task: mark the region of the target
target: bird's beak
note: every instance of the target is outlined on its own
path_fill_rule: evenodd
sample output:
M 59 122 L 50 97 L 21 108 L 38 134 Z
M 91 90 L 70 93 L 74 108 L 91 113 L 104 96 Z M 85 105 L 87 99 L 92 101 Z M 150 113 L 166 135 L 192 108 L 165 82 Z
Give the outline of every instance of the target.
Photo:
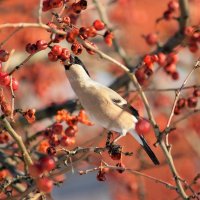
M 72 55 L 70 55 L 70 59 L 65 62 L 64 64 L 65 70 L 69 70 L 71 65 L 74 64 L 75 60 L 75 57 Z

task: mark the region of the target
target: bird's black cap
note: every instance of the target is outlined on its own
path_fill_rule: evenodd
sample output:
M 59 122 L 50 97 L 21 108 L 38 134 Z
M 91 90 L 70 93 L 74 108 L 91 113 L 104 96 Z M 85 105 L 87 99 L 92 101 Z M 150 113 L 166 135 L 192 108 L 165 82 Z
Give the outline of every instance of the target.
M 65 69 L 65 70 L 69 70 L 71 65 L 76 64 L 81 65 L 88 75 L 89 76 L 90 76 L 88 71 L 82 61 L 76 56 L 70 55 L 70 59 L 69 63 L 64 65 Z

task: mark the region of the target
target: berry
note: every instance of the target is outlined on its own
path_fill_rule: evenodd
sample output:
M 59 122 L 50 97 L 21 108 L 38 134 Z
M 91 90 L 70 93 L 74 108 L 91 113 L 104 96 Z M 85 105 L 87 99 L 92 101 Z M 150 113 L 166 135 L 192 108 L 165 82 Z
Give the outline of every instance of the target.
M 105 43 L 109 46 L 112 46 L 112 41 L 114 37 L 112 32 L 108 31 L 107 30 L 104 34 L 104 39 Z
M 58 56 L 54 55 L 52 52 L 52 51 L 48 53 L 48 59 L 53 62 L 54 62 L 58 60 Z
M 173 0 L 168 3 L 168 8 L 170 11 L 174 11 L 178 10 L 179 6 L 179 3 L 176 1 Z
M 78 130 L 77 126 L 69 126 L 65 131 L 65 135 L 69 137 L 74 137 L 76 133 Z
M 196 88 L 195 90 L 194 88 L 193 95 L 193 96 L 198 97 L 200 97 L 200 89 Z
M 44 40 L 39 40 L 36 42 L 36 46 L 38 51 L 45 50 L 48 46 L 47 42 Z
M 180 98 L 177 102 L 177 107 L 180 109 L 185 107 L 186 103 L 186 99 L 184 98 Z
M 27 43 L 29 44 L 26 45 L 26 49 L 27 53 L 32 54 L 36 53 L 37 52 L 37 48 L 36 44 Z
M 99 171 L 96 178 L 97 178 L 98 181 L 105 181 L 106 179 L 105 173 L 106 174 L 104 171 L 100 170 Z
M 152 46 L 156 44 L 157 44 L 158 40 L 158 38 L 157 34 L 153 33 L 148 34 L 145 38 L 145 39 L 148 45 Z
M 193 108 L 197 106 L 197 103 L 198 101 L 196 97 L 189 97 L 187 100 L 187 104 L 189 108 Z
M 63 136 L 61 139 L 61 145 L 65 147 L 72 145 L 76 144 L 75 143 L 75 137 L 71 137 Z
M 82 53 L 83 47 L 80 43 L 76 42 L 74 42 L 71 47 L 71 49 L 75 55 L 80 55 Z
M 53 170 L 56 166 L 54 159 L 49 156 L 45 156 L 45 157 L 40 158 L 39 162 L 43 171 L 49 171 Z
M 148 121 L 144 119 L 139 119 L 139 120 L 136 124 L 135 129 L 138 134 L 145 134 L 149 132 L 151 127 L 150 123 Z
M 87 29 L 87 33 L 88 37 L 95 37 L 97 34 L 96 29 L 92 26 Z
M 5 62 L 9 59 L 9 55 L 10 55 L 8 52 L 8 51 L 1 49 L 0 52 L 0 60 L 1 62 Z
M 100 31 L 104 29 L 105 28 L 105 24 L 100 20 L 95 20 L 93 23 L 94 28 L 98 31 Z
M 62 133 L 63 129 L 63 125 L 61 123 L 58 122 L 56 123 L 52 126 L 53 135 L 54 134 L 60 135 Z
M 175 72 L 176 72 L 176 65 L 172 63 L 173 64 L 166 65 L 164 68 L 167 73 L 172 74 Z
M 178 80 L 179 78 L 179 73 L 176 71 L 171 74 L 172 76 L 173 81 L 174 80 Z
M 166 55 L 163 53 L 158 53 L 158 64 L 162 66 L 165 65 L 166 61 Z
M 64 18 L 63 16 L 62 22 L 69 26 L 71 24 L 71 20 L 70 17 L 66 16 Z
M 42 191 L 46 193 L 50 193 L 52 191 L 53 187 L 53 181 L 46 177 L 41 177 L 43 178 L 37 179 L 36 184 L 38 188 Z
M 0 84 L 4 85 L 5 86 L 9 86 L 10 84 L 10 75 L 9 77 L 8 73 L 4 72 L 0 72 Z
M 44 0 L 43 3 L 42 11 L 45 12 L 51 9 L 52 7 L 51 5 L 50 7 L 49 0 Z
M 29 167 L 29 172 L 31 177 L 35 178 L 39 177 L 42 173 L 43 171 L 40 164 L 38 163 L 36 163 L 30 166 Z
M 62 47 L 58 45 L 54 45 L 51 50 L 51 51 L 54 56 L 58 56 L 61 55 L 62 51 Z
M 150 55 L 146 55 L 143 60 L 145 64 L 145 65 L 150 66 L 152 63 L 152 59 Z
M 177 115 L 181 114 L 180 113 L 180 109 L 177 105 L 174 110 L 174 114 Z

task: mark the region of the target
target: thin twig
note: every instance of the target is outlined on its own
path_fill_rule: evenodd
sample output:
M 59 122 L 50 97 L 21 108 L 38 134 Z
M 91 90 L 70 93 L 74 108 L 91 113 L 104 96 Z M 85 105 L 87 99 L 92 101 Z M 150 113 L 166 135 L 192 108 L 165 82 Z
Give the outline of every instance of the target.
M 14 31 L 9 34 L 0 44 L 0 48 L 14 35 L 21 29 L 21 27 L 17 27 Z
M 4 127 L 9 133 L 11 135 L 18 145 L 18 146 L 22 153 L 22 155 L 24 158 L 25 164 L 28 166 L 33 164 L 33 162 L 27 150 L 25 145 L 24 144 L 22 139 L 20 135 L 15 132 L 15 131 L 10 124 L 6 118 L 4 118 L 3 120 L 2 118 L 2 123 Z
M 42 24 L 42 10 L 43 4 L 43 0 L 39 0 L 39 4 L 38 13 L 38 23 L 41 24 Z

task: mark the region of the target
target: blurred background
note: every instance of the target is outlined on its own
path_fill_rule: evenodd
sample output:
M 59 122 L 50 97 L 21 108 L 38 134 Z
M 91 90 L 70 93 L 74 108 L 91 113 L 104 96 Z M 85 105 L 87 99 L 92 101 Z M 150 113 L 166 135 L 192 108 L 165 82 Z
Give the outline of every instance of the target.
M 169 2 L 168 0 L 159 1 L 145 0 L 138 1 L 134 0 L 101 0 L 105 14 L 108 18 L 109 24 L 113 28 L 114 37 L 125 52 L 131 66 L 136 66 L 144 55 L 154 51 L 158 47 L 149 45 L 145 40 L 145 36 L 151 33 L 156 33 L 161 46 L 180 29 L 176 20 L 154 22 L 162 16 Z M 97 181 L 95 172 L 80 176 L 78 170 L 92 168 L 100 163 L 101 155 L 90 155 L 89 162 L 83 161 L 77 166 L 74 173 L 70 170 L 65 176 L 64 184 L 59 187 L 55 187 L 52 195 L 53 199 L 62 200 L 66 199 L 75 200 L 103 200 L 111 200 L 164 199 L 178 199 L 176 192 L 150 180 L 128 173 L 109 172 L 106 176 L 107 181 L 101 182 Z M 60 62 L 50 62 L 47 56 L 49 49 L 36 54 L 19 70 L 12 75 L 19 80 L 19 88 L 16 92 L 15 107 L 24 109 L 35 108 L 37 112 L 45 110 L 48 106 L 61 105 L 65 107 L 67 101 L 76 99 L 64 72 L 64 68 Z M 178 60 L 176 64 L 176 70 L 180 76 L 175 81 L 166 71 L 156 66 L 156 70 L 144 84 L 147 97 L 156 120 L 161 130 L 165 128 L 172 107 L 175 94 L 174 90 L 166 91 L 158 91 L 157 89 L 179 88 L 187 75 L 192 69 L 200 54 L 199 43 L 196 51 L 192 51 L 187 46 L 177 50 Z M 200 114 L 196 113 L 179 123 L 174 131 L 170 133 L 169 139 L 172 146 L 172 153 L 177 170 L 182 178 L 190 184 L 199 172 L 200 166 Z M 141 116 L 147 117 L 144 106 L 133 85 L 129 80 L 123 79 L 125 72 L 118 67 L 96 55 L 90 55 L 84 50 L 80 57 L 89 71 L 93 79 L 108 86 L 112 86 L 138 110 Z M 119 141 L 125 151 L 134 151 L 133 157 L 124 157 L 123 162 L 127 168 L 135 169 L 173 184 L 175 184 L 164 156 L 159 148 L 152 147 L 156 140 L 153 130 L 144 136 L 160 160 L 161 165 L 154 167 L 136 142 L 128 135 Z M 23 61 L 28 55 L 25 50 L 26 43 L 35 43 L 38 39 L 49 40 L 49 32 L 39 28 L 24 28 L 14 34 L 4 46 L 12 55 L 7 64 L 3 65 L 4 71 L 9 71 Z M 36 22 L 39 0 L 24 1 L 20 0 L 0 0 L 0 24 L 9 23 Z M 53 115 L 45 114 L 31 126 L 27 124 L 16 128 L 24 134 L 32 134 L 44 129 L 55 121 L 56 110 Z M 103 133 L 103 129 L 97 125 L 91 126 L 80 125 L 75 145 L 71 147 L 80 146 L 86 141 Z M 100 19 L 99 14 L 92 0 L 88 0 L 88 8 L 81 13 L 77 21 L 77 26 L 90 26 L 95 19 Z M 200 0 L 189 0 L 189 22 L 191 26 L 200 24 Z M 102 51 L 119 61 L 124 62 L 113 46 L 109 47 L 105 44 L 101 36 L 91 39 Z M 193 85 L 200 86 L 200 70 L 196 70 L 187 83 L 189 86 Z M 199 107 L 199 102 L 196 107 L 183 109 L 179 115 L 175 115 L 173 121 Z M 4 40 L 13 28 L 0 29 L 0 41 Z M 194 88 L 181 91 L 181 97 L 188 98 L 192 96 Z M 51 15 L 51 11 L 42 13 L 42 22 L 47 23 Z M 116 163 L 105 153 L 102 158 L 109 163 L 115 165 Z M 99 146 L 104 145 L 106 140 L 105 133 L 99 140 Z M 59 44 L 70 49 L 70 44 L 64 40 Z M 199 192 L 200 183 L 194 185 L 195 190 Z M 119 88 L 119 80 L 126 80 Z M 175 17 L 181 15 L 177 10 Z

